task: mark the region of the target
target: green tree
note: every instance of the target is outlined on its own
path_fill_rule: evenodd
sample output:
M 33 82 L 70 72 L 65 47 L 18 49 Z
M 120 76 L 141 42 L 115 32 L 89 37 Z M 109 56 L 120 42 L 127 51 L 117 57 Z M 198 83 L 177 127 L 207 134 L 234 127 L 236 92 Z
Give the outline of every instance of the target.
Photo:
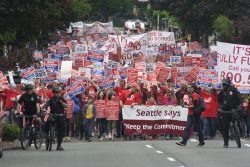
M 220 15 L 220 16 L 216 18 L 213 24 L 213 28 L 215 32 L 216 35 L 217 33 L 217 40 L 224 42 L 231 42 L 234 32 L 235 32 L 234 25 L 233 21 L 232 21 L 228 18 L 222 15 Z

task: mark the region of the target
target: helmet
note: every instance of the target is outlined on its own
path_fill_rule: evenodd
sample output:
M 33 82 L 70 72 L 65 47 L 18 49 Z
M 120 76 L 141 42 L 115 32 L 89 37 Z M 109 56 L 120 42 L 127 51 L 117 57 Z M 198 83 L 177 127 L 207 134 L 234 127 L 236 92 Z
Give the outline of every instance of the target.
M 52 90 L 53 93 L 59 93 L 60 92 L 60 88 L 58 87 L 53 87 Z
M 29 84 L 28 84 L 26 85 L 25 86 L 25 90 L 32 90 L 33 89 L 33 85 Z
M 231 81 L 230 78 L 225 78 L 227 79 L 223 79 L 222 82 L 222 86 L 230 87 L 229 86 L 231 85 Z

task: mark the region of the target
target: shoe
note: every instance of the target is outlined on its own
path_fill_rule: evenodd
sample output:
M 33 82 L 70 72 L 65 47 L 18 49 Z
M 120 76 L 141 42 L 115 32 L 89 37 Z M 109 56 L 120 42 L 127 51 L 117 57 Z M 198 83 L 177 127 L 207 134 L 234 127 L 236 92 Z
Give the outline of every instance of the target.
M 103 137 L 100 137 L 100 141 L 104 140 L 103 139 Z
M 204 146 L 205 144 L 205 142 L 201 142 L 196 146 Z
M 88 140 L 88 142 L 91 142 L 92 141 L 90 137 Z
M 63 140 L 63 142 L 67 142 L 67 137 L 64 137 Z
M 224 148 L 228 148 L 228 144 L 224 144 L 223 147 Z
M 56 150 L 61 151 L 65 150 L 61 147 L 63 146 L 57 146 L 57 149 Z
M 186 143 L 185 145 L 182 141 L 180 142 L 175 143 L 180 146 L 186 146 Z
M 170 140 L 170 136 L 168 135 L 166 135 L 165 138 L 166 140 Z

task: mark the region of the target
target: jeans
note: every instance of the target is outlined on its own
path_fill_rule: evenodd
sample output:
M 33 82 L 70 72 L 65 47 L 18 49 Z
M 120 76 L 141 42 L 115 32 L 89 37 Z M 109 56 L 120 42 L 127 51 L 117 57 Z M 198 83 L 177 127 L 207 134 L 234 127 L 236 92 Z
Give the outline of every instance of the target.
M 193 124 L 195 125 L 193 126 L 196 126 L 198 134 L 200 144 L 201 143 L 205 142 L 204 141 L 204 138 L 203 133 L 201 127 L 201 122 L 200 120 L 201 116 L 199 115 L 188 115 L 188 116 L 185 129 L 184 128 L 184 133 L 182 138 L 183 138 L 182 142 L 185 144 L 186 144 L 189 137 L 189 134 Z
M 86 119 L 85 128 L 85 137 L 90 138 L 92 137 L 92 133 L 94 126 L 94 118 L 90 118 L 92 119 Z
M 100 118 L 96 120 L 98 121 L 97 122 L 99 126 L 99 133 L 100 137 L 104 135 L 105 132 L 107 134 L 108 131 L 107 122 L 106 118 Z
M 203 132 L 205 137 L 214 137 L 216 135 L 216 131 L 215 122 L 216 118 L 203 118 L 204 126 Z

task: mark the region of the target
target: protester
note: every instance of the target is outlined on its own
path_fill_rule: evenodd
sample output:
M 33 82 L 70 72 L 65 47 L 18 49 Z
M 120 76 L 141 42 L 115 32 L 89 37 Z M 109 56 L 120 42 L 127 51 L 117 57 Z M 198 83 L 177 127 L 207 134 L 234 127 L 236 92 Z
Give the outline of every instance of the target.
M 201 88 L 200 93 L 204 100 L 206 106 L 205 110 L 202 114 L 203 121 L 204 125 L 203 134 L 204 132 L 204 139 L 212 139 L 215 137 L 216 133 L 216 122 L 218 106 L 217 99 L 217 93 L 215 89 L 213 89 L 205 88 L 205 90 L 202 89 Z
M 184 135 L 183 133 L 182 141 L 175 143 L 178 145 L 182 146 L 186 146 L 188 138 L 189 138 L 189 133 L 193 125 L 196 126 L 198 134 L 199 139 L 199 143 L 198 146 L 202 146 L 205 145 L 203 133 L 201 127 L 201 122 L 200 120 L 201 116 L 201 112 L 195 110 L 199 110 L 199 95 L 194 91 L 198 89 L 197 88 L 196 85 L 193 84 L 188 87 L 188 91 L 190 100 L 188 104 L 187 103 L 188 111 L 188 116 L 186 126 L 184 130 Z
M 89 142 L 93 141 L 91 139 L 94 126 L 94 121 L 96 117 L 96 108 L 93 101 L 93 97 L 91 96 L 89 96 L 88 99 L 88 103 L 86 104 L 85 105 L 83 109 L 83 120 L 85 128 L 85 140 L 89 141 Z

